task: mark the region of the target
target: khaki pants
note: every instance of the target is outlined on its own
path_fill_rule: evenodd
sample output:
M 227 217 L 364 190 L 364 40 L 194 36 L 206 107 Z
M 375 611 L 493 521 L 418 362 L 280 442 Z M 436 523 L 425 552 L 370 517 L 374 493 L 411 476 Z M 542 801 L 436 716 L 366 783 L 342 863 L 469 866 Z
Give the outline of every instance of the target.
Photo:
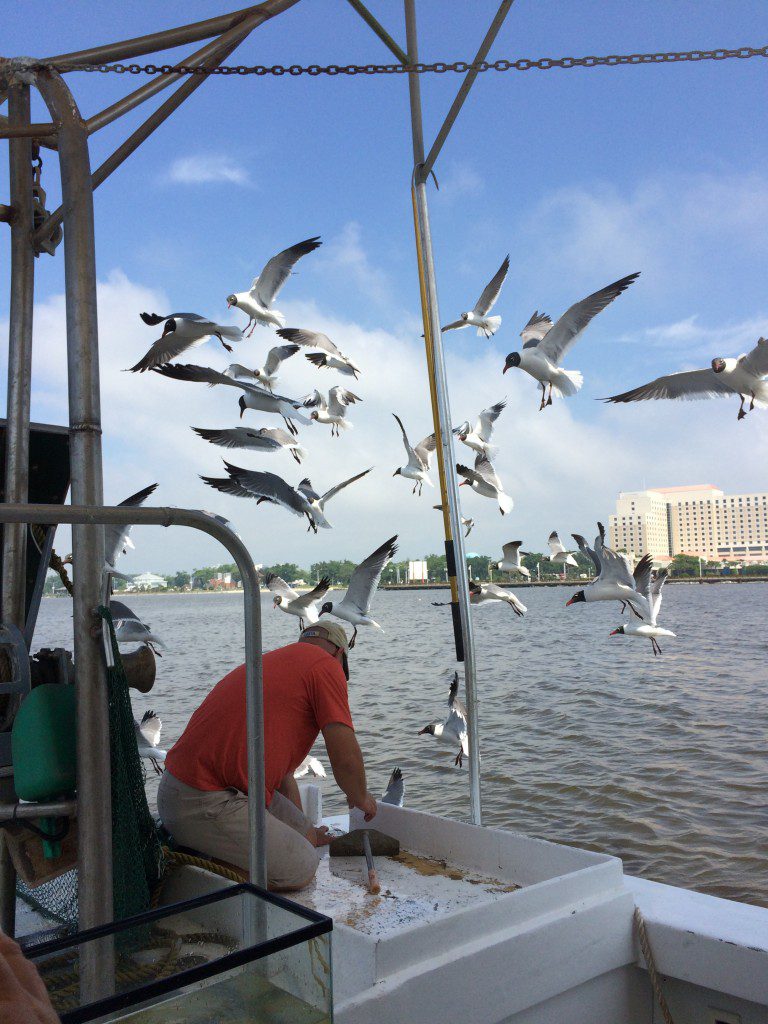
M 160 781 L 157 799 L 158 811 L 164 825 L 178 843 L 247 870 L 249 830 L 247 796 L 234 789 L 218 791 L 202 791 L 186 785 L 165 769 Z M 303 887 L 314 877 L 319 859 L 317 850 L 305 837 L 311 823 L 294 803 L 275 791 L 266 815 L 267 876 L 269 889 L 288 891 Z

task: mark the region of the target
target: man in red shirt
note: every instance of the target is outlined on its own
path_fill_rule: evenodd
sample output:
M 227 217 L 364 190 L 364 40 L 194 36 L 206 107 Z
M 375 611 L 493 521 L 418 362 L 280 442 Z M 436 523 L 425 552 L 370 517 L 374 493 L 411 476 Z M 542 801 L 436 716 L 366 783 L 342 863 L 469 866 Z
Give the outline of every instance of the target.
M 360 808 L 368 821 L 376 814 L 376 801 L 367 790 L 364 761 L 355 734 L 348 701 L 347 635 L 339 624 L 328 622 L 307 627 L 298 642 L 263 655 L 267 854 L 268 886 L 276 892 L 303 889 L 314 877 L 319 857 L 316 848 L 329 843 L 326 828 L 315 828 L 302 811 L 294 773 L 322 732 L 334 777 L 352 807 Z M 245 668 L 243 664 L 219 681 L 194 713 L 182 735 L 168 753 L 158 792 L 158 808 L 162 821 L 177 842 L 244 869 L 248 869 L 247 750 Z

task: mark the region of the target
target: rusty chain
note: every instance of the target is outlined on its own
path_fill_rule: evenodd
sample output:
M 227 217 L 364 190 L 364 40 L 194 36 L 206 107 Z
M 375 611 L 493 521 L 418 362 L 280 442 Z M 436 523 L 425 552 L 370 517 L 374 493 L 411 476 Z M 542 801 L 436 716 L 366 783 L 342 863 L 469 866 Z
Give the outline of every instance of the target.
M 414 72 L 421 74 L 455 72 L 517 71 L 604 67 L 734 59 L 749 59 L 755 57 L 768 57 L 768 46 L 756 48 L 744 46 L 734 49 L 694 50 L 690 51 L 598 56 L 573 57 L 483 61 L 475 64 L 464 61 L 405 64 L 327 65 L 271 65 L 219 65 L 211 67 L 192 66 L 183 64 L 77 64 L 55 63 L 46 65 L 60 72 L 77 71 L 124 74 L 169 75 L 268 75 L 281 76 L 287 74 L 293 76 L 403 74 Z

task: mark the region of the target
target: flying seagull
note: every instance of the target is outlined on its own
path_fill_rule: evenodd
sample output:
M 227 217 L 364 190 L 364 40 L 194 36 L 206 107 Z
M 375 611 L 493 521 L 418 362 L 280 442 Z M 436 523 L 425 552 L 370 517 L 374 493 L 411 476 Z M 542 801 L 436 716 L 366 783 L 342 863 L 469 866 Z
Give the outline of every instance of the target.
M 273 595 L 273 607 L 277 608 L 286 613 L 299 617 L 301 630 L 305 629 L 305 623 L 309 625 L 316 623 L 319 617 L 318 603 L 325 595 L 331 585 L 330 577 L 324 576 L 313 589 L 303 594 L 299 593 L 288 585 L 283 578 L 270 572 L 265 578 L 264 583 Z
M 464 528 L 465 526 L 465 538 L 468 537 L 475 524 L 473 518 L 461 515 L 461 523 Z M 442 504 L 432 506 L 434 509 L 442 512 L 444 509 Z
M 411 446 L 401 420 L 397 414 L 392 413 L 401 430 L 404 445 L 408 459 L 407 465 L 399 468 L 394 472 L 393 476 L 399 475 L 415 481 L 412 493 L 416 493 L 417 489 L 420 497 L 424 482 L 434 487 L 428 475 L 432 453 L 436 450 L 436 438 L 434 433 L 427 436 L 414 447 Z
M 402 807 L 404 800 L 404 784 L 402 772 L 400 768 L 396 766 L 391 775 L 385 791 L 381 798 L 380 802 L 390 804 L 394 806 Z
M 456 469 L 457 473 L 464 478 L 459 486 L 469 485 L 474 491 L 482 496 L 488 497 L 497 501 L 502 515 L 510 512 L 514 506 L 513 499 L 505 492 L 502 484 L 490 460 L 485 455 L 477 454 L 473 470 L 461 464 L 457 464 Z
M 297 430 L 292 421 L 296 420 L 308 426 L 311 421 L 297 410 L 303 409 L 301 401 L 291 399 L 245 382 L 238 381 L 212 368 L 190 364 L 169 364 L 153 368 L 155 372 L 172 379 L 206 383 L 212 386 L 217 384 L 239 388 L 242 392 L 238 400 L 241 419 L 246 409 L 278 414 L 281 415 L 291 433 L 297 434 Z
M 458 744 L 459 749 L 454 762 L 457 766 L 461 767 L 463 763 L 463 758 L 469 755 L 467 716 L 466 708 L 458 697 L 459 680 L 458 672 L 455 672 L 450 688 L 448 702 L 449 711 L 446 720 L 436 719 L 419 731 L 419 735 L 429 734 L 433 736 L 440 742 L 454 747 Z
M 104 527 L 105 557 L 105 570 L 115 575 L 122 576 L 122 574 L 116 572 L 115 567 L 119 557 L 135 547 L 129 536 L 134 524 L 113 524 Z M 140 507 L 156 489 L 159 484 L 155 483 L 135 493 L 120 503 L 120 507 L 133 508 Z
M 482 410 L 474 427 L 470 428 L 470 421 L 465 421 L 455 432 L 461 441 L 476 452 L 492 458 L 499 450 L 489 443 L 493 432 L 494 424 L 506 405 L 507 401 L 503 400 L 488 408 Z
M 527 579 L 530 579 L 530 570 L 522 564 L 520 548 L 523 542 L 519 540 L 502 545 L 503 560 L 497 563 L 498 569 L 509 573 L 518 572 Z
M 284 315 L 272 305 L 277 295 L 288 279 L 299 259 L 318 248 L 322 244 L 318 235 L 285 249 L 270 259 L 266 264 L 258 277 L 253 280 L 250 290 L 231 294 L 227 298 L 228 307 L 236 306 L 248 315 L 249 319 L 245 331 L 250 327 L 249 338 L 258 323 L 267 326 L 281 327 L 285 321 Z
M 305 354 L 305 358 L 318 368 L 326 368 L 335 369 L 343 375 L 352 376 L 356 379 L 361 371 L 350 358 L 343 354 L 333 342 L 324 334 L 296 328 L 284 328 L 276 332 L 280 337 L 292 343 L 303 346 L 321 349 L 321 352 Z
M 300 348 L 296 345 L 273 346 L 269 351 L 263 367 L 255 369 L 249 369 L 242 365 L 237 363 L 230 364 L 225 372 L 226 375 L 237 379 L 257 381 L 271 391 L 278 378 L 277 373 L 282 362 L 294 355 Z
M 479 583 L 475 581 L 469 581 L 470 603 L 476 605 L 494 602 L 501 602 L 506 603 L 510 606 L 517 616 L 522 617 L 528 609 L 512 592 L 492 583 Z
M 141 318 L 147 325 L 154 326 L 165 321 L 161 338 L 156 341 L 140 361 L 130 368 L 128 372 L 143 372 L 169 362 L 188 349 L 200 346 L 212 337 L 216 337 L 228 352 L 233 348 L 225 342 L 225 338 L 237 342 L 243 338 L 243 331 L 236 327 L 220 325 L 194 313 L 175 313 L 164 317 L 155 314 L 141 313 Z
M 567 565 L 578 567 L 578 563 L 573 556 L 574 553 L 565 549 L 556 531 L 552 531 L 548 539 L 548 544 L 550 552 L 548 556 L 543 556 L 542 560 L 557 565 L 562 566 L 564 570 Z
M 350 648 L 354 647 L 359 626 L 372 626 L 381 631 L 381 626 L 370 617 L 370 607 L 383 570 L 397 550 L 397 535 L 395 535 L 370 554 L 365 560 L 358 565 L 352 574 L 348 588 L 341 602 L 325 602 L 320 611 L 320 615 L 329 614 L 348 622 L 354 626 L 354 632 L 349 644 Z
M 307 451 L 301 446 L 292 434 L 279 428 L 254 428 L 238 427 L 221 430 L 192 427 L 193 431 L 210 443 L 229 449 L 247 449 L 266 453 L 279 451 L 284 449 L 289 451 L 296 462 L 300 464 L 307 455 Z
M 229 478 L 201 477 L 208 485 L 222 492 L 236 496 L 256 498 L 257 503 L 270 502 L 280 505 L 298 516 L 307 516 L 309 527 L 316 533 L 318 528 L 330 529 L 331 525 L 324 516 L 324 505 L 343 489 L 366 475 L 371 469 L 361 472 L 333 487 L 320 496 L 313 490 L 307 477 L 294 489 L 276 474 L 251 471 L 225 462 Z
M 112 616 L 116 639 L 118 643 L 144 643 L 160 658 L 160 653 L 156 648 L 166 646 L 162 639 L 151 631 L 148 625 L 143 622 L 137 615 L 122 602 L 112 599 L 109 605 Z
M 161 718 L 153 711 L 149 710 L 144 713 L 140 723 L 134 719 L 134 727 L 139 757 L 149 759 L 158 775 L 163 773 L 159 761 L 164 761 L 166 757 L 166 751 L 158 747 L 162 728 Z
M 595 539 L 593 548 L 589 548 L 581 535 L 573 535 L 580 549 L 592 559 L 596 572 L 596 577 L 589 585 L 578 591 L 566 602 L 566 607 L 573 604 L 616 600 L 622 603 L 622 610 L 627 603 L 634 615 L 648 622 L 652 615 L 650 603 L 638 584 L 645 585 L 646 574 L 651 571 L 652 559 L 650 554 L 644 554 L 633 571 L 629 557 L 625 554 L 613 550 L 604 543 L 605 532 L 602 524 L 598 523 L 598 535 Z
M 346 418 L 347 406 L 363 400 L 350 391 L 339 386 L 335 386 L 328 392 L 328 400 L 317 390 L 302 399 L 303 407 L 311 409 L 311 419 L 319 423 L 331 425 L 331 436 L 340 436 L 340 429 L 351 429 L 352 425 Z
M 311 772 L 315 776 L 321 778 L 326 778 L 327 774 L 323 764 L 316 757 L 307 756 L 296 769 L 294 772 L 294 778 L 302 778 Z
M 583 377 L 579 371 L 568 371 L 561 368 L 560 363 L 594 317 L 635 281 L 639 275 L 638 271 L 605 287 L 571 306 L 553 326 L 546 315 L 535 313 L 521 333 L 524 342 L 522 352 L 509 352 L 502 373 L 513 367 L 519 367 L 539 382 L 542 390 L 540 410 L 552 404 L 552 396 L 572 396 L 582 387 Z
M 763 408 L 768 405 L 768 339 L 760 337 L 752 350 L 735 358 L 716 357 L 711 362 L 711 367 L 669 374 L 627 392 L 613 396 L 603 400 L 612 403 L 625 403 L 655 399 L 672 399 L 695 400 L 736 395 L 741 398 L 737 419 L 742 420 L 747 414 L 744 408 L 745 400 L 750 399 L 749 412 L 756 406 Z
M 665 568 L 652 576 L 649 570 L 638 584 L 638 588 L 649 602 L 651 613 L 649 621 L 638 625 L 632 621 L 626 622 L 610 633 L 610 635 L 623 635 L 651 639 L 654 656 L 662 653 L 658 641 L 658 637 L 677 637 L 672 631 L 659 627 L 657 621 L 662 599 L 662 589 L 668 577 L 668 572 Z
M 460 314 L 460 319 L 449 324 L 442 328 L 442 332 L 473 326 L 477 327 L 477 335 L 489 339 L 498 329 L 501 323 L 501 316 L 490 317 L 488 314 L 498 298 L 502 286 L 509 270 L 509 255 L 507 255 L 495 275 L 485 288 L 473 309 Z

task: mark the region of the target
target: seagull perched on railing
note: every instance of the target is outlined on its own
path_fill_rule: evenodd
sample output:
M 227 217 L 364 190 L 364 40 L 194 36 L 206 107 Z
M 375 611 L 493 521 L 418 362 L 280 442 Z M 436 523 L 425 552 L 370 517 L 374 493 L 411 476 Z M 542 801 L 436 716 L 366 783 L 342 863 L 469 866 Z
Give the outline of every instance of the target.
M 473 326 L 477 327 L 477 335 L 488 339 L 495 334 L 501 323 L 501 316 L 490 317 L 488 314 L 498 298 L 502 286 L 509 270 L 509 255 L 507 255 L 496 273 L 483 291 L 474 308 L 470 311 L 461 313 L 460 319 L 449 324 L 441 329 L 443 332 Z
M 504 491 L 503 485 L 490 460 L 485 455 L 477 454 L 473 470 L 461 464 L 457 464 L 456 468 L 457 474 L 465 478 L 458 486 L 468 485 L 479 495 L 491 498 L 497 501 L 502 515 L 510 512 L 514 506 L 513 498 Z
M 307 455 L 307 451 L 302 447 L 292 434 L 279 428 L 254 428 L 238 427 L 220 430 L 192 427 L 193 431 L 212 444 L 231 449 L 245 449 L 263 452 L 276 452 L 284 449 L 289 451 L 296 462 L 300 464 Z
M 396 469 L 392 476 L 400 475 L 415 481 L 412 492 L 421 495 L 424 482 L 434 487 L 428 475 L 432 455 L 436 449 L 436 438 L 435 433 L 430 434 L 418 443 L 415 447 L 411 446 L 401 420 L 397 414 L 392 413 L 402 432 L 402 438 L 408 459 L 407 465 Z
M 649 622 L 652 615 L 651 604 L 640 588 L 645 585 L 646 574 L 651 571 L 652 555 L 644 554 L 633 571 L 628 555 L 613 550 L 604 543 L 605 532 L 602 524 L 598 523 L 599 533 L 594 542 L 594 548 L 590 548 L 581 535 L 573 535 L 581 550 L 592 559 L 596 572 L 596 578 L 587 586 L 577 592 L 566 602 L 566 606 L 582 602 L 609 601 L 616 600 L 622 603 L 622 607 L 627 604 L 637 617 Z
M 278 414 L 282 416 L 287 427 L 295 436 L 298 432 L 292 421 L 296 420 L 308 426 L 311 421 L 297 410 L 303 408 L 301 402 L 266 390 L 255 385 L 236 380 L 212 368 L 191 364 L 169 364 L 153 368 L 154 372 L 173 379 L 205 383 L 212 385 L 219 384 L 238 388 L 243 392 L 238 400 L 241 419 L 246 409 Z
M 668 572 L 665 568 L 652 575 L 649 568 L 642 575 L 637 584 L 639 592 L 645 597 L 649 604 L 651 613 L 649 621 L 638 624 L 632 621 L 627 622 L 611 632 L 610 635 L 626 635 L 632 637 L 637 637 L 651 640 L 654 656 L 662 653 L 658 641 L 658 637 L 677 637 L 672 631 L 659 627 L 657 621 L 662 599 L 662 589 L 668 577 Z
M 502 602 L 508 604 L 518 617 L 523 617 L 528 609 L 512 592 L 492 583 L 480 583 L 476 581 L 469 581 L 470 604 L 476 605 L 494 602 Z
M 155 314 L 141 313 L 141 318 L 147 325 L 154 326 L 165 320 L 162 336 L 152 346 L 140 361 L 130 368 L 128 372 L 142 372 L 167 363 L 188 349 L 202 345 L 211 337 L 216 337 L 227 351 L 233 351 L 232 347 L 226 343 L 225 338 L 235 341 L 242 340 L 243 331 L 237 327 L 220 325 L 194 313 L 175 313 L 163 317 Z
M 536 312 L 521 333 L 524 342 L 522 352 L 511 352 L 506 358 L 503 374 L 510 368 L 519 367 L 539 382 L 542 390 L 540 410 L 552 404 L 552 396 L 572 396 L 582 387 L 583 377 L 579 371 L 568 371 L 561 368 L 560 363 L 594 317 L 637 279 L 640 273 L 634 273 L 613 283 L 572 305 L 552 327 L 549 318 Z
M 739 395 L 741 402 L 737 416 L 738 421 L 748 415 L 744 408 L 745 400 L 750 399 L 749 412 L 756 406 L 762 408 L 768 406 L 768 339 L 760 337 L 752 350 L 735 358 L 715 357 L 711 363 L 711 367 L 669 374 L 627 392 L 603 400 L 612 403 L 625 403 L 655 399 L 672 399 L 695 400 L 733 395 Z
M 317 390 L 301 399 L 304 408 L 312 409 L 311 419 L 319 423 L 331 425 L 331 436 L 340 436 L 340 429 L 351 429 L 352 425 L 346 418 L 347 406 L 363 400 L 350 391 L 339 386 L 335 386 L 328 392 L 328 400 Z
M 454 762 L 457 766 L 461 767 L 463 763 L 463 758 L 469 754 L 467 717 L 466 708 L 458 697 L 459 679 L 458 672 L 455 672 L 450 687 L 448 702 L 449 713 L 445 720 L 435 719 L 419 731 L 419 735 L 428 734 L 432 735 L 440 742 L 455 747 L 458 743 L 459 749 Z
M 273 595 L 273 607 L 277 608 L 286 613 L 299 617 L 301 630 L 305 629 L 305 623 L 311 625 L 318 621 L 319 615 L 318 603 L 325 595 L 331 585 L 331 579 L 326 576 L 322 577 L 314 588 L 304 594 L 300 594 L 288 585 L 283 578 L 270 572 L 265 578 L 264 583 Z
M 382 627 L 370 617 L 370 607 L 383 570 L 397 550 L 397 534 L 379 547 L 358 565 L 352 574 L 347 590 L 341 602 L 327 602 L 321 607 L 320 615 L 329 614 L 348 622 L 354 626 L 354 632 L 349 644 L 350 648 L 354 647 L 359 626 L 371 626 L 381 631 Z
M 322 244 L 318 235 L 287 248 L 268 261 L 258 277 L 254 279 L 249 291 L 230 294 L 227 298 L 228 307 L 235 306 L 247 314 L 249 318 L 245 331 L 250 327 L 249 338 L 257 324 L 280 327 L 285 323 L 285 317 L 280 311 L 273 308 L 272 303 L 292 272 L 295 265 L 301 257 L 315 250 Z
M 531 574 L 529 569 L 522 564 L 521 559 L 521 554 L 525 554 L 520 551 L 522 541 L 518 540 L 502 545 L 503 560 L 497 563 L 498 569 L 505 572 L 512 573 L 517 572 L 529 580 Z
M 310 528 L 316 533 L 318 528 L 330 529 L 331 525 L 324 516 L 324 505 L 343 489 L 366 475 L 371 469 L 363 471 L 333 487 L 321 495 L 314 491 L 308 478 L 303 479 L 295 490 L 276 474 L 252 471 L 223 462 L 230 478 L 214 478 L 201 476 L 204 482 L 215 489 L 235 496 L 255 498 L 257 503 L 270 502 L 280 505 L 296 515 L 307 517 Z
M 493 431 L 493 426 L 506 405 L 506 401 L 502 400 L 494 405 L 481 411 L 474 427 L 470 428 L 470 424 L 467 420 L 454 431 L 462 442 L 476 452 L 490 457 L 494 456 L 498 451 L 497 447 L 489 444 Z
M 356 379 L 361 371 L 350 358 L 343 354 L 327 335 L 298 328 L 284 328 L 276 332 L 280 337 L 292 343 L 303 346 L 321 349 L 321 352 L 305 354 L 305 358 L 318 368 L 326 368 L 335 369 L 343 375 L 352 376 Z
M 257 381 L 271 391 L 278 378 L 277 373 L 282 362 L 294 355 L 300 348 L 296 345 L 273 346 L 269 351 L 263 367 L 254 369 L 250 369 L 238 363 L 230 364 L 224 372 L 228 376 L 236 379 Z
M 158 763 L 166 759 L 166 751 L 158 747 L 162 728 L 161 718 L 153 711 L 149 710 L 144 713 L 140 723 L 134 719 L 134 726 L 139 756 L 149 760 L 158 774 L 162 774 L 162 769 Z

